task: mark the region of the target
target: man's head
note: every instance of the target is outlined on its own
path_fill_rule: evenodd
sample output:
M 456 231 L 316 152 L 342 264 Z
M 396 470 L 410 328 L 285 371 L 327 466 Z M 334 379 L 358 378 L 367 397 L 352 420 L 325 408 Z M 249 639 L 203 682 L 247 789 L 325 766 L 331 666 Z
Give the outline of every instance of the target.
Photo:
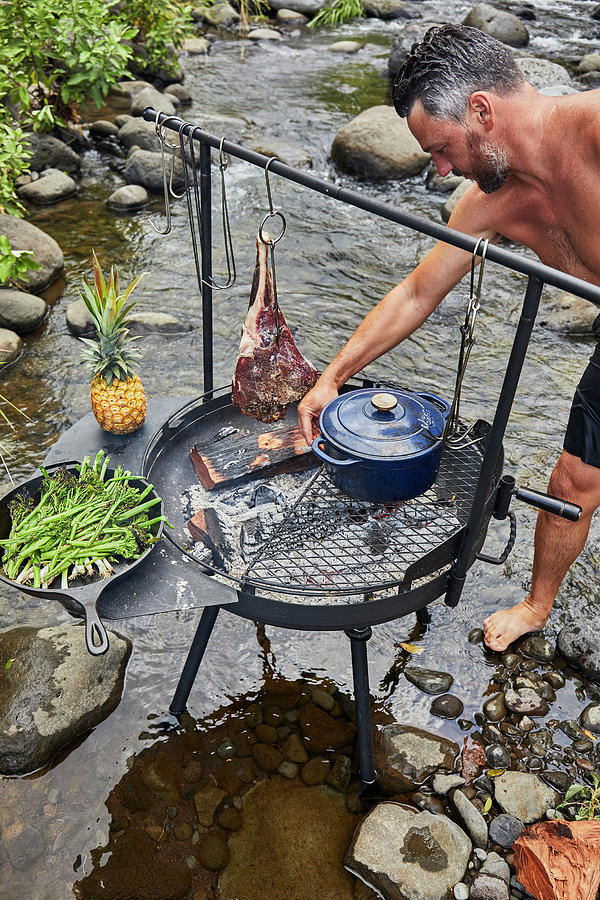
M 423 146 L 431 152 L 440 171 L 453 169 L 475 179 L 483 191 L 490 192 L 501 186 L 509 172 L 506 152 L 494 139 L 493 96 L 505 97 L 522 89 L 526 83 L 509 50 L 498 41 L 471 27 L 447 25 L 430 28 L 421 42 L 413 45 L 397 76 L 393 92 L 394 106 L 401 117 L 409 117 L 409 126 Z M 450 135 L 453 153 L 438 160 L 434 151 L 444 148 L 446 135 Z M 452 132 L 463 139 L 464 155 L 452 136 Z

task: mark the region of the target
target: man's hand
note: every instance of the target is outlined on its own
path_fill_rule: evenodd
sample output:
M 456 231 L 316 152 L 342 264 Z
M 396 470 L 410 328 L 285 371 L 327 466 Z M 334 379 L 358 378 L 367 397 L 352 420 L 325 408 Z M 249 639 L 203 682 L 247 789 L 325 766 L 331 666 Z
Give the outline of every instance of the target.
M 305 396 L 298 406 L 298 412 L 299 428 L 307 443 L 312 444 L 313 439 L 318 433 L 318 420 L 320 413 L 325 406 L 338 395 L 338 391 L 334 383 L 325 380 L 321 377 L 312 389 Z

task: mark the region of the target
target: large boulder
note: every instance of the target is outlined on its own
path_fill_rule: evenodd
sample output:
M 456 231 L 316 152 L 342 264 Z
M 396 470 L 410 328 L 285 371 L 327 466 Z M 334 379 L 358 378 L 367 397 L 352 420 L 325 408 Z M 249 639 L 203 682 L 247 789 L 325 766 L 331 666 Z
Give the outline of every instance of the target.
M 443 815 L 434 815 L 426 811 L 415 813 L 393 803 L 381 803 L 375 807 L 357 828 L 345 859 L 346 867 L 375 887 L 386 900 L 439 900 L 450 896 L 453 885 L 462 879 L 469 861 L 471 842 L 458 825 Z
M 511 13 L 502 10 L 487 3 L 477 3 L 463 20 L 463 24 L 474 27 L 508 45 L 515 47 L 523 47 L 529 43 L 529 34 L 527 28 L 519 18 Z
M 531 84 L 538 90 L 549 87 L 570 85 L 571 79 L 569 72 L 562 66 L 554 62 L 533 57 L 524 56 L 515 58 L 516 64 L 527 81 Z
M 414 727 L 396 724 L 390 724 L 383 728 L 379 737 L 377 752 L 378 781 L 384 789 L 393 793 L 403 793 L 412 791 L 434 773 L 452 771 L 460 749 L 457 744 L 442 737 Z
M 13 362 L 18 359 L 23 351 L 23 342 L 20 336 L 10 329 L 0 328 L 0 360 L 6 364 Z
M 111 194 L 106 201 L 108 207 L 116 212 L 121 214 L 133 212 L 144 208 L 150 201 L 149 195 L 145 188 L 140 185 L 123 185 Z
M 64 257 L 61 249 L 56 241 L 36 226 L 20 218 L 0 213 L 0 235 L 6 235 L 13 249 L 32 251 L 36 262 L 40 264 L 41 268 L 28 271 L 29 278 L 19 282 L 21 286 L 32 293 L 38 293 L 46 288 L 56 280 L 64 268 Z
M 528 824 L 542 819 L 549 808 L 555 808 L 560 799 L 560 795 L 549 786 L 545 784 L 534 774 L 520 772 L 509 770 L 493 779 L 495 799 L 503 812 L 518 819 L 523 823 Z
M 13 331 L 19 334 L 23 334 L 35 330 L 45 318 L 48 308 L 44 300 L 27 292 L 13 289 L 0 289 L 0 326 Z
M 406 3 L 405 0 L 365 0 L 364 5 L 365 13 L 367 17 L 372 17 L 384 20 L 393 20 L 403 18 L 409 19 L 418 18 L 419 14 Z
M 120 701 L 125 671 L 131 650 L 130 641 L 110 631 L 110 647 L 103 656 L 93 656 L 87 651 L 84 628 L 75 626 L 64 626 L 40 628 L 22 626 L 0 630 L 0 659 L 3 665 L 3 686 L 0 695 L 0 772 L 5 775 L 25 774 L 47 765 L 59 749 L 70 743 L 74 738 L 103 721 L 116 707 Z
M 460 183 L 454 189 L 441 208 L 441 214 L 443 221 L 447 223 L 455 207 L 466 191 L 473 185 L 473 181 L 462 177 Z
M 538 316 L 538 323 L 555 332 L 575 336 L 586 336 L 593 337 L 592 326 L 600 311 L 593 303 L 582 298 L 566 293 L 561 293 L 543 303 Z
M 283 8 L 291 9 L 306 16 L 311 17 L 315 16 L 326 4 L 325 0 L 269 0 L 269 6 L 276 11 Z
M 419 173 L 426 167 L 430 159 L 430 155 L 424 152 L 410 131 L 405 119 L 399 117 L 393 107 L 383 106 L 376 106 L 362 112 L 339 131 L 334 140 L 331 151 L 333 160 L 341 170 L 364 178 L 383 179 L 408 177 Z
M 422 40 L 428 29 L 440 23 L 429 21 L 420 21 L 416 22 L 412 22 L 401 29 L 394 41 L 388 62 L 388 71 L 389 77 L 393 80 L 397 77 L 400 67 L 408 55 L 413 44 Z
M 34 133 L 26 134 L 26 141 L 29 145 L 32 153 L 30 160 L 30 168 L 34 171 L 42 171 L 47 168 L 56 168 L 64 172 L 75 173 L 79 171 L 81 163 L 79 155 L 62 141 L 50 135 Z
M 129 148 L 133 146 L 137 146 L 141 149 L 156 152 L 160 150 L 160 144 L 156 132 L 155 124 L 136 117 L 128 120 L 118 131 L 118 139 L 125 147 Z
M 559 633 L 557 643 L 557 649 L 567 662 L 577 668 L 587 677 L 600 684 L 600 644 L 598 637 L 600 626 L 600 615 L 591 618 L 571 623 L 563 627 Z
M 225 0 L 217 0 L 217 2 L 204 8 L 204 18 L 207 23 L 216 27 L 221 27 L 228 28 L 238 23 L 240 18 L 239 13 Z
M 176 111 L 176 107 L 172 95 L 164 94 L 152 87 L 146 87 L 133 95 L 131 102 L 131 113 L 135 116 L 141 116 L 146 107 L 153 107 L 157 110 L 169 116 L 175 115 Z
M 163 177 L 163 161 L 161 153 L 144 150 L 136 150 L 128 156 L 123 172 L 123 176 L 128 183 L 141 185 L 152 193 L 162 194 L 164 190 Z M 180 160 L 176 157 L 172 181 L 172 186 L 175 191 L 181 191 L 184 186 L 183 174 Z
M 265 136 L 260 143 L 253 145 L 253 149 L 257 152 L 270 157 L 275 156 L 284 163 L 293 167 L 312 167 L 313 161 L 312 156 L 309 150 L 296 144 L 291 143 L 277 138 L 272 138 Z

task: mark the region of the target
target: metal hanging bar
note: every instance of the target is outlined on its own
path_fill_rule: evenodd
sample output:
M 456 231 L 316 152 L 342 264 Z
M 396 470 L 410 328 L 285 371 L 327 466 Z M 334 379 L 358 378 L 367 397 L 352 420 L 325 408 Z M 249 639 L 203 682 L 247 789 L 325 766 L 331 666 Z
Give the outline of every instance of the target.
M 383 201 L 376 200 L 362 193 L 345 188 L 288 165 L 276 159 L 269 168 L 273 173 L 323 194 L 442 241 L 473 254 L 478 240 L 463 233 L 413 214 Z M 490 245 L 487 254 L 488 260 L 525 275 L 535 277 L 548 284 L 569 292 L 600 305 L 600 287 L 550 267 L 497 245 Z M 222 139 L 204 131 L 198 126 L 172 116 L 163 118 L 178 123 L 165 125 L 176 132 L 182 124 L 184 132 L 195 140 L 201 140 L 218 150 Z M 269 158 L 261 154 L 229 141 L 224 141 L 222 149 L 230 155 L 264 168 Z M 154 121 L 158 112 L 152 107 L 147 107 L 143 114 L 145 121 Z

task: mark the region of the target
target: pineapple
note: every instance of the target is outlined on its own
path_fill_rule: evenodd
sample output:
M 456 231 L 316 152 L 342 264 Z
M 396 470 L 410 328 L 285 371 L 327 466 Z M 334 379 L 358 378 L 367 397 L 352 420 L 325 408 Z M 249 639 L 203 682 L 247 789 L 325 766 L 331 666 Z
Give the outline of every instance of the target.
M 132 370 L 137 367 L 141 352 L 131 346 L 136 338 L 128 336 L 127 317 L 136 302 L 126 305 L 126 301 L 143 276 L 139 275 L 120 293 L 118 272 L 112 266 L 106 281 L 96 255 L 93 251 L 93 287 L 83 276 L 83 288 L 78 291 L 91 316 L 97 331 L 97 339 L 80 338 L 87 345 L 82 354 L 94 374 L 91 386 L 91 403 L 94 414 L 101 428 L 115 434 L 125 434 L 137 430 L 144 422 L 146 410 L 146 400 L 141 380 Z

